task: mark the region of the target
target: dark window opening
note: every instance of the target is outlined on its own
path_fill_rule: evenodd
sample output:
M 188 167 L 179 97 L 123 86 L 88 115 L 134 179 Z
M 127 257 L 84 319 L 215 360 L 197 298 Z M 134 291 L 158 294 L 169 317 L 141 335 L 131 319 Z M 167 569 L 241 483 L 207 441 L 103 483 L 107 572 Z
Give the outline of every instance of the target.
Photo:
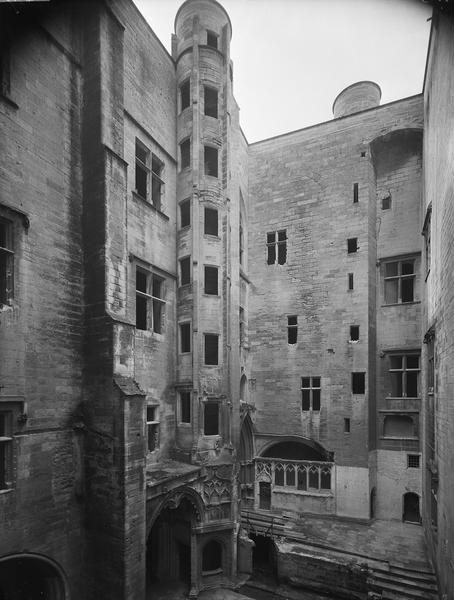
M 204 546 L 202 556 L 202 571 L 205 572 L 217 571 L 222 569 L 222 547 L 220 543 L 214 540 L 210 541 Z
M 204 233 L 208 235 L 218 236 L 218 210 L 216 209 L 205 207 L 204 212 Z
M 147 406 L 147 439 L 148 451 L 152 452 L 159 447 L 159 422 L 157 419 L 157 407 L 151 406 Z
M 220 403 L 216 402 L 209 401 L 204 403 L 204 435 L 219 435 L 219 404 Z
M 289 316 L 287 317 L 288 323 L 288 344 L 296 344 L 297 342 L 298 324 L 297 320 L 299 318 L 296 316 Z
M 286 263 L 287 253 L 287 239 L 286 230 L 279 230 L 281 231 L 267 233 L 267 265 L 275 264 L 277 258 L 277 263 L 281 265 Z
M 348 273 L 348 290 L 353 290 L 354 288 L 354 277 L 353 273 Z
M 356 253 L 358 249 L 358 242 L 357 238 L 349 238 L 347 241 L 347 249 L 348 253 Z
M 366 152 L 364 151 L 361 152 L 361 157 L 365 157 L 366 156 Z
M 147 200 L 148 195 L 149 163 L 150 151 L 136 139 L 135 154 L 135 190 L 138 195 Z
M 384 268 L 384 288 L 385 304 L 392 304 L 412 302 L 414 301 L 415 270 L 414 266 L 415 260 L 405 260 L 389 262 L 385 263 Z
M 12 416 L 10 412 L 2 411 L 0 414 L 0 489 L 4 489 L 8 488 L 11 482 L 11 463 L 12 441 Z
M 359 190 L 358 183 L 354 183 L 353 188 L 353 201 L 354 203 L 358 203 L 359 199 Z
M 350 418 L 344 418 L 344 432 L 346 433 L 350 433 Z
M 403 522 L 421 523 L 419 496 L 415 493 L 409 492 L 403 495 Z
M 277 465 L 275 466 L 274 479 L 274 484 L 277 486 L 284 486 L 284 470 L 282 466 L 281 465 Z
M 190 164 L 191 148 L 190 143 L 190 139 L 185 139 L 180 145 L 180 157 L 181 169 L 189 168 Z
M 183 83 L 180 87 L 181 111 L 190 106 L 190 81 L 189 79 Z
M 214 32 L 208 31 L 207 32 L 207 46 L 217 49 L 218 47 L 218 37 Z
M 0 305 L 9 305 L 11 302 L 13 294 L 13 280 L 14 258 L 12 235 L 13 230 L 12 223 L 6 220 L 0 219 Z
M 204 290 L 205 294 L 214 295 L 218 295 L 218 268 L 216 267 L 205 266 L 205 285 Z
M 365 373 L 363 372 L 355 372 L 350 375 L 352 375 L 351 379 L 352 383 L 352 393 L 355 394 L 364 394 L 365 392 Z
M 210 146 L 204 146 L 204 169 L 205 175 L 214 177 L 218 177 L 218 149 Z
M 152 277 L 152 299 L 153 331 L 156 333 L 163 333 L 163 319 L 165 303 L 164 298 L 164 280 L 154 275 Z
M 180 203 L 180 224 L 181 228 L 187 227 L 190 226 L 191 222 L 191 211 L 190 213 L 191 205 L 191 201 L 188 199 Z
M 218 118 L 218 91 L 213 88 L 205 86 L 204 89 L 204 109 L 205 115 L 216 118 Z
M 186 353 L 191 352 L 191 328 L 190 323 L 181 323 L 180 326 L 180 347 L 182 353 Z
M 164 165 L 156 156 L 152 155 L 152 203 L 156 209 L 161 210 L 162 200 L 162 196 L 164 185 L 162 178 L 162 173 Z
M 350 326 L 350 341 L 359 341 L 359 326 L 355 326 L 354 325 Z
M 189 284 L 190 284 L 191 280 L 190 259 L 190 257 L 187 257 L 180 260 L 180 285 L 183 286 Z
M 407 454 L 407 468 L 420 468 L 420 455 Z
M 205 357 L 204 355 L 205 361 L 205 365 L 218 365 L 218 348 L 219 336 L 216 334 L 205 334 Z
M 301 381 L 302 403 L 302 411 L 309 411 L 311 410 L 316 412 L 320 411 L 321 399 L 321 377 L 302 377 Z
M 136 328 L 142 330 L 148 329 L 148 310 L 149 300 L 151 297 L 148 290 L 148 285 L 149 274 L 139 269 L 136 269 Z
M 180 391 L 180 423 L 191 423 L 191 391 Z
M 391 209 L 391 196 L 387 196 L 387 197 L 382 198 L 381 205 L 382 210 L 387 210 Z
M 419 376 L 420 370 L 419 359 L 419 355 L 415 354 L 409 355 L 389 355 L 390 366 L 389 370 L 390 378 L 388 385 L 389 395 L 396 398 L 407 397 L 415 398 L 419 397 Z

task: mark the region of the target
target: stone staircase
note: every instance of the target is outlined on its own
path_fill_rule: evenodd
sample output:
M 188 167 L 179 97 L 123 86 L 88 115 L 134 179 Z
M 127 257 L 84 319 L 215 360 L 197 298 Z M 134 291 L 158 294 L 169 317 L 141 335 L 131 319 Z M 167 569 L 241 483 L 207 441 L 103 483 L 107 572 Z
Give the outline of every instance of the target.
M 255 510 L 243 510 L 241 513 L 241 525 L 247 530 L 249 534 L 261 535 L 271 537 L 284 535 L 285 519 L 279 515 L 268 512 L 263 512 Z
M 405 567 L 389 564 L 389 570 L 373 567 L 370 571 L 368 582 L 371 590 L 377 593 L 378 597 L 384 600 L 439 600 L 436 578 L 434 572 L 420 570 L 416 570 Z

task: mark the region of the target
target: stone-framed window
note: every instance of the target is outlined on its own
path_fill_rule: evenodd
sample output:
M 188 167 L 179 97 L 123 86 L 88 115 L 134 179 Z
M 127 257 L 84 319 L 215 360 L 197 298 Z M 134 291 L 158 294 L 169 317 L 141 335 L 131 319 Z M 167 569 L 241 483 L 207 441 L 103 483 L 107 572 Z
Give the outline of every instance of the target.
M 180 353 L 191 353 L 191 322 L 185 322 L 179 324 L 180 332 Z
M 182 229 L 191 226 L 191 201 L 189 198 L 184 200 L 179 204 L 180 212 L 180 228 Z
M 0 405 L 0 490 L 10 489 L 12 482 L 12 461 L 13 445 L 12 426 L 13 414 L 11 410 L 4 408 Z
M 204 86 L 204 115 L 218 119 L 218 89 L 208 86 Z
M 165 305 L 165 279 L 141 267 L 136 266 L 136 329 L 145 330 L 151 330 L 155 333 L 162 334 L 164 327 Z
M 0 217 L 0 306 L 10 306 L 13 298 L 14 286 L 14 257 L 13 234 L 13 222 L 7 219 Z
M 288 344 L 293 345 L 297 343 L 298 331 L 298 317 L 295 315 L 287 316 L 287 338 Z
M 321 379 L 318 375 L 317 377 L 301 377 L 302 411 L 305 412 L 311 411 L 319 413 L 321 404 Z
M 204 336 L 204 364 L 207 365 L 215 366 L 219 364 L 219 335 L 217 334 L 206 333 Z
M 147 439 L 147 445 L 149 453 L 159 448 L 160 440 L 160 424 L 158 414 L 158 406 L 154 405 L 147 405 L 146 410 Z
M 416 352 L 410 353 L 390 353 L 387 355 L 388 365 L 387 396 L 393 398 L 420 398 L 419 382 L 420 372 L 420 355 Z
M 218 210 L 214 208 L 210 207 L 204 207 L 204 235 L 218 236 L 219 231 L 218 230 Z
M 400 304 L 414 302 L 415 298 L 416 259 L 413 257 L 393 260 L 386 260 L 383 264 L 384 290 L 384 302 L 386 305 L 391 304 Z
M 180 86 L 180 111 L 182 111 L 190 106 L 190 97 L 191 91 L 190 80 L 189 78 L 183 82 Z
M 186 425 L 191 423 L 192 409 L 192 395 L 190 390 L 180 390 L 178 393 L 179 404 L 178 405 L 178 420 L 179 424 L 186 424 Z
M 219 435 L 220 428 L 220 403 L 217 401 L 209 400 L 204 403 L 204 413 L 203 417 L 204 431 L 204 436 Z
M 282 265 L 286 263 L 287 259 L 287 234 L 286 230 L 277 230 L 279 231 L 268 232 L 266 244 L 267 248 L 267 264 L 270 265 L 276 264 Z

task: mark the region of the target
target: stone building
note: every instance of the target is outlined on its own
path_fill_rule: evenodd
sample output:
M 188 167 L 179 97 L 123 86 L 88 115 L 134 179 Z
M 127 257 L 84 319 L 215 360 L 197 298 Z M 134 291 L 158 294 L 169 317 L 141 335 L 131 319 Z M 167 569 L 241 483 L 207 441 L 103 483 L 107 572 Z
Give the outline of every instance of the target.
M 190 598 L 207 589 L 240 586 L 261 560 L 296 585 L 365 599 L 368 592 L 408 585 L 429 598 L 436 597 L 435 579 L 422 549 L 422 522 L 442 593 L 454 593 L 450 544 L 454 540 L 449 465 L 453 414 L 449 413 L 452 291 L 450 230 L 452 219 L 451 137 L 454 49 L 453 22 L 447 14 L 435 12 L 423 94 L 381 105 L 379 85 L 365 80 L 344 89 L 334 101 L 333 120 L 250 145 L 243 136 L 233 89 L 234 71 L 229 52 L 232 28 L 227 12 L 214 0 L 187 0 L 177 12 L 170 56 L 130 0 L 0 4 L 1 68 L 0 285 L 0 599 L 143 599 L 167 582 L 182 580 Z M 395 580 L 387 573 L 392 552 L 377 532 L 398 529 L 414 562 L 394 566 Z M 379 541 L 369 548 L 358 540 L 373 536 Z M 321 531 L 311 542 L 305 524 Z M 328 523 L 338 530 L 330 537 L 322 532 Z M 303 550 L 285 549 L 288 540 Z

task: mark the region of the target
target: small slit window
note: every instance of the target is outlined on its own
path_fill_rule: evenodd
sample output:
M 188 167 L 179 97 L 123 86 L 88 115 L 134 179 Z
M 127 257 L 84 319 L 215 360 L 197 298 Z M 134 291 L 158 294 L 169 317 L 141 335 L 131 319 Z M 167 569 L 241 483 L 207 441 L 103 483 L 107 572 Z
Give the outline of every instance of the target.
M 9 488 L 12 482 L 12 451 L 13 449 L 12 445 L 13 441 L 12 434 L 12 413 L 8 411 L 0 411 L 0 490 Z
M 218 149 L 210 146 L 204 146 L 204 169 L 205 175 L 214 177 L 218 177 Z
M 360 332 L 359 326 L 353 325 L 351 326 L 350 327 L 350 341 L 359 341 L 359 330 Z
M 297 343 L 298 327 L 298 317 L 295 315 L 291 316 L 288 316 L 287 319 L 288 325 L 287 323 L 288 343 L 292 345 Z
M 354 289 L 354 274 L 352 273 L 348 273 L 348 290 L 350 291 Z
M 157 406 L 147 406 L 147 439 L 148 451 L 151 452 L 155 450 L 159 447 L 159 421 L 157 415 Z
M 344 418 L 344 433 L 350 433 L 350 418 Z
M 358 183 L 354 183 L 353 186 L 353 203 L 358 203 L 359 199 L 359 188 Z

